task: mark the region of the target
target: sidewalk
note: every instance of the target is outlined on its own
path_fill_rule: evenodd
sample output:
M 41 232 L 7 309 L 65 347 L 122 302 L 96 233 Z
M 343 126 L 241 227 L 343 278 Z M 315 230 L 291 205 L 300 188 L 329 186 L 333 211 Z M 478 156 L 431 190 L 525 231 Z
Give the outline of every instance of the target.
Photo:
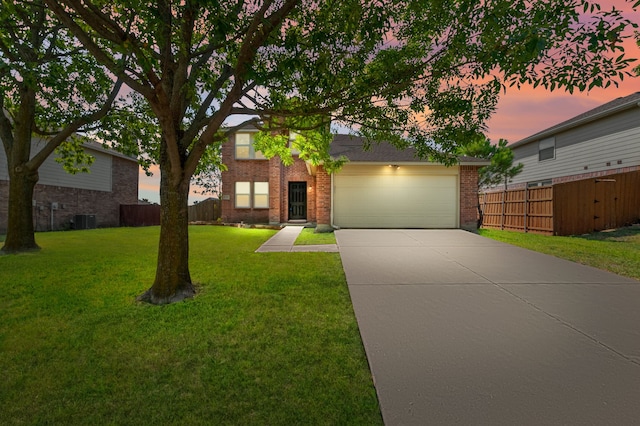
M 313 245 L 294 245 L 297 238 L 304 228 L 303 226 L 295 226 L 287 225 L 255 251 L 260 253 L 269 252 L 339 252 L 337 244 Z

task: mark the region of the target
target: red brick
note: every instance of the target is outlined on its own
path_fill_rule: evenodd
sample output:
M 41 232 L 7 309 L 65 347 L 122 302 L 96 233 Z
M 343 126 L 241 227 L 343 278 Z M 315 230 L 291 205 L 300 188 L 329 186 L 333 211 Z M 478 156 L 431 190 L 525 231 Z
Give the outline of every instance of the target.
M 35 231 L 61 230 L 70 228 L 72 219 L 78 214 L 89 214 L 96 215 L 96 222 L 98 227 L 115 227 L 120 226 L 120 204 L 138 204 L 138 187 L 139 169 L 137 163 L 114 156 L 112 160 L 112 188 L 111 192 L 45 185 L 36 185 L 33 198 L 37 201 L 33 211 Z M 7 227 L 9 181 L 0 181 L 0 233 L 6 233 Z M 53 229 L 51 218 L 51 203 L 58 203 L 59 209 L 53 211 Z

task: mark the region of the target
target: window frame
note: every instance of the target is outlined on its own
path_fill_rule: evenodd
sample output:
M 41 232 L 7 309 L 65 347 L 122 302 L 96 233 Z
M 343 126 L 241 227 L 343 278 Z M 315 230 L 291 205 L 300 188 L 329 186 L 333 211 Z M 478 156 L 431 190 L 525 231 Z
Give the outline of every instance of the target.
M 234 158 L 237 160 L 267 160 L 260 150 L 255 150 L 254 145 L 254 137 L 257 132 L 236 132 L 234 140 Z M 248 148 L 248 156 L 238 156 L 238 147 Z M 248 143 L 244 143 L 244 137 L 248 137 Z M 243 143 L 239 143 L 241 140 Z
M 234 189 L 234 208 L 239 209 L 250 209 L 251 207 L 252 196 L 251 193 L 251 182 L 247 181 L 236 181 Z M 247 197 L 247 201 L 246 205 L 238 205 L 239 196 Z M 239 185 L 244 185 L 245 183 L 248 187 L 248 192 L 239 192 Z
M 252 200 L 254 209 L 269 209 L 269 181 L 260 181 L 258 182 L 253 182 L 253 193 Z M 258 203 L 258 196 L 262 197 L 266 197 L 266 202 L 262 203 Z M 258 186 L 265 186 L 261 190 L 261 192 L 258 192 Z
M 552 185 L 552 179 L 546 179 L 542 180 L 527 182 L 527 185 L 526 183 L 528 189 L 543 187 Z
M 550 138 L 543 139 L 538 142 L 538 161 L 540 162 L 552 160 L 556 158 L 555 156 L 556 152 L 555 148 L 555 136 Z M 549 152 L 551 154 L 549 157 Z

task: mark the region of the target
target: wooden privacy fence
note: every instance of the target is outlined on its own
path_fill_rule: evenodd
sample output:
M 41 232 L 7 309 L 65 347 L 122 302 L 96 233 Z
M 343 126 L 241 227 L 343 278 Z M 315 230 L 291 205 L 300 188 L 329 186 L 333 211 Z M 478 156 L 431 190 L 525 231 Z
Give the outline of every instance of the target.
M 640 220 L 640 171 L 636 171 L 556 184 L 550 187 L 530 188 L 480 194 L 480 207 L 483 212 L 483 228 L 502 229 L 523 232 L 541 233 L 551 235 L 576 235 L 624 226 Z
M 553 234 L 553 186 L 537 188 L 529 188 L 480 194 L 480 205 L 483 212 L 483 227 L 485 228 L 548 234 Z
M 554 230 L 556 235 L 573 235 L 608 229 L 616 228 L 637 222 L 640 218 L 640 171 L 635 171 L 554 185 Z
M 138 227 L 139 226 L 155 226 L 160 225 L 160 205 L 153 205 L 137 204 L 135 205 L 120 205 L 120 226 Z
M 211 198 L 188 207 L 188 220 L 191 222 L 216 222 L 221 216 L 221 201 L 218 199 L 211 199 Z

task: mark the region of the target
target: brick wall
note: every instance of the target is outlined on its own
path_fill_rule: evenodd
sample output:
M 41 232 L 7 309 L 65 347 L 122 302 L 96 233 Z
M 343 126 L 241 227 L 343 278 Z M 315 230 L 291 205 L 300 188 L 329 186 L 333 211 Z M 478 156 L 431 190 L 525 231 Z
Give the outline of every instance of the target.
M 222 220 L 225 222 L 238 223 L 242 222 L 249 223 L 269 223 L 269 209 L 265 208 L 263 209 L 245 208 L 239 209 L 235 208 L 235 182 L 269 182 L 270 204 L 274 188 L 274 184 L 270 177 L 270 169 L 269 165 L 271 160 L 235 160 L 234 146 L 235 144 L 235 135 L 232 135 L 227 143 L 223 144 L 222 149 L 222 157 L 228 169 L 222 173 Z
M 477 229 L 477 210 L 478 198 L 477 194 L 478 190 L 478 171 L 479 167 L 475 166 L 460 166 L 460 228 L 469 230 L 473 230 Z
M 307 182 L 307 221 L 316 222 L 316 191 L 315 187 L 316 177 L 310 175 L 304 162 L 296 158 L 294 164 L 286 167 L 282 165 L 280 158 L 276 157 L 269 160 L 236 160 L 234 151 L 235 141 L 235 135 L 231 135 L 228 142 L 222 146 L 222 156 L 228 170 L 222 173 L 222 218 L 223 222 L 237 223 L 241 222 L 250 223 L 266 223 L 275 224 L 286 223 L 289 219 L 288 203 L 289 191 L 289 182 Z M 235 208 L 235 182 L 266 182 L 269 181 L 269 209 L 245 208 L 241 209 Z
M 627 173 L 636 171 L 640 171 L 640 166 L 630 166 L 628 167 L 623 167 L 612 169 L 599 171 L 589 172 L 573 175 L 558 177 L 550 179 L 552 184 L 557 184 L 595 178 L 600 177 L 623 173 Z M 509 184 L 507 190 L 513 190 L 523 189 L 528 185 L 525 183 L 518 183 L 516 184 Z M 485 189 L 485 192 L 500 192 L 504 190 L 504 185 L 499 185 L 495 187 Z
M 288 204 L 289 196 L 289 182 L 306 182 L 307 186 L 307 222 L 316 222 L 316 177 L 309 174 L 307 167 L 304 161 L 303 161 L 294 156 L 295 160 L 293 165 L 283 168 L 283 184 L 282 189 L 280 222 L 284 223 L 289 220 Z
M 318 225 L 331 225 L 331 176 L 320 166 L 318 169 L 316 176 L 316 217 Z
M 113 156 L 112 161 L 112 192 L 79 189 L 46 185 L 36 185 L 33 198 L 37 201 L 33 211 L 35 231 L 44 231 L 70 229 L 73 217 L 77 214 L 91 214 L 96 215 L 96 222 L 98 227 L 114 227 L 119 226 L 120 204 L 136 204 L 138 199 L 138 185 L 139 169 L 136 162 Z M 8 194 L 9 190 L 7 181 L 0 181 L 0 233 L 6 233 L 7 227 Z M 58 209 L 53 211 L 53 228 L 51 203 L 58 203 Z
M 552 179 L 552 183 L 555 184 L 576 181 L 586 179 L 590 179 L 604 176 L 618 174 L 623 173 L 627 173 L 640 170 L 640 166 L 631 166 L 629 167 L 624 167 L 613 169 L 606 170 L 602 171 L 588 172 L 576 175 L 566 176 L 555 178 Z

